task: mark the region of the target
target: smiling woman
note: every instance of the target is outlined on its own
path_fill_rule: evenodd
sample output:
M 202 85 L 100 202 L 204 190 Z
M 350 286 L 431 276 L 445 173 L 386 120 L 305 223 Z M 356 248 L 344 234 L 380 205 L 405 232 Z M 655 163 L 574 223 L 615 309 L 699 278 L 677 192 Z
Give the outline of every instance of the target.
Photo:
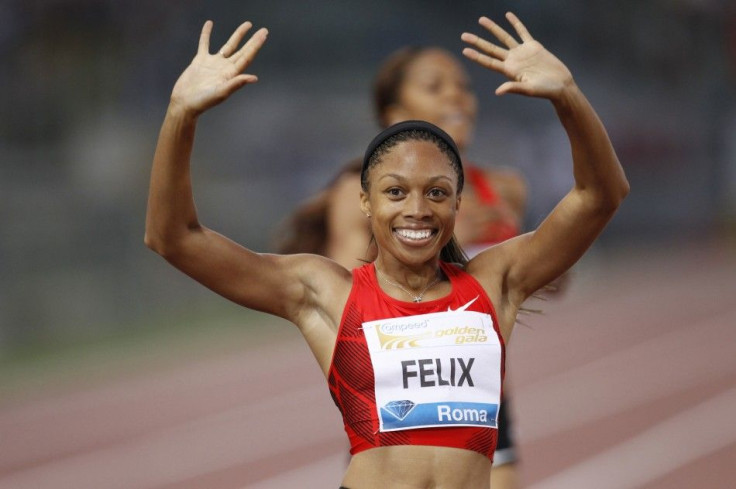
M 377 240 L 385 235 L 392 237 L 409 250 L 430 252 L 435 251 L 430 244 L 441 242 L 440 257 L 443 261 L 465 265 L 467 259 L 453 237 L 455 219 L 464 183 L 462 166 L 458 149 L 450 136 L 438 127 L 424 121 L 405 121 L 394 125 L 383 131 L 370 143 L 364 157 L 360 178 L 361 184 L 361 209 L 371 220 L 373 236 Z M 402 286 L 391 281 L 381 274 L 385 281 L 408 293 Z M 384 241 L 377 247 L 390 246 L 391 241 Z M 412 290 L 422 289 L 414 284 L 408 284 Z M 424 292 L 429 287 L 425 283 Z
M 461 185 L 463 205 L 456 217 L 452 247 L 457 248 L 451 257 L 443 257 L 447 262 L 466 263 L 465 252 L 471 257 L 482 250 L 519 234 L 526 203 L 526 186 L 523 176 L 516 171 L 496 165 L 479 166 L 465 157 L 471 143 L 478 112 L 478 100 L 467 73 L 459 59 L 445 49 L 429 46 L 407 46 L 394 51 L 380 64 L 373 82 L 374 111 L 379 125 L 385 128 L 402 121 L 420 119 L 434 124 L 451 136 L 464 160 L 459 179 L 465 180 L 463 173 L 467 174 L 468 186 Z M 371 238 L 370 223 L 361 212 L 356 198 L 361 188 L 359 161 L 346 165 L 324 190 L 298 207 L 279 231 L 277 249 L 282 253 L 315 253 L 324 255 L 351 269 L 376 258 L 375 242 Z M 517 458 L 508 391 L 505 389 L 499 414 L 498 442 L 490 481 L 496 489 L 515 489 L 519 487 L 516 472 Z M 402 290 L 413 300 L 423 297 L 423 289 L 417 296 L 401 285 L 388 279 L 377 269 L 378 276 L 382 281 Z
M 412 121 L 389 127 L 371 142 L 362 164 L 361 208 L 369 217 L 376 244 L 376 260 L 351 271 L 323 256 L 262 254 L 247 249 L 202 225 L 197 218 L 190 174 L 190 160 L 198 116 L 257 78 L 244 73 L 266 41 L 267 29 L 260 29 L 241 45 L 252 24 L 244 22 L 215 54 L 210 54 L 211 22 L 204 23 L 196 56 L 175 83 L 154 156 L 144 242 L 180 270 L 221 295 L 241 305 L 289 319 L 300 330 L 327 379 L 331 394 L 342 415 L 353 455 L 341 484 L 354 489 L 401 487 L 487 488 L 498 435 L 497 423 L 505 365 L 505 350 L 522 301 L 574 264 L 603 229 L 628 191 L 628 184 L 603 126 L 564 65 L 536 41 L 514 15 L 507 15 L 521 42 L 484 16 L 479 23 L 502 44 L 497 45 L 471 34 L 463 34 L 466 57 L 509 78 L 495 93 L 516 93 L 550 100 L 571 140 L 575 186 L 536 230 L 491 247 L 467 261 L 454 244 L 455 217 L 461 204 L 464 178 L 459 153 L 451 137 L 430 122 Z

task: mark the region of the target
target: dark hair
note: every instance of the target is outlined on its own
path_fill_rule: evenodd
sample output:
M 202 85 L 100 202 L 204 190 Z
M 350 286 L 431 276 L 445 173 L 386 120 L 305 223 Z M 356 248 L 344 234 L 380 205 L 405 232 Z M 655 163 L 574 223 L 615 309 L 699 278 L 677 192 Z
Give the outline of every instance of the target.
M 425 121 L 407 120 L 390 126 L 377 135 L 369 144 L 365 152 L 361 172 L 361 186 L 364 191 L 368 191 L 368 173 L 392 148 L 401 142 L 410 141 L 428 141 L 433 143 L 446 155 L 458 178 L 457 193 L 461 194 L 464 184 L 464 175 L 459 151 L 454 141 L 446 132 L 435 125 Z

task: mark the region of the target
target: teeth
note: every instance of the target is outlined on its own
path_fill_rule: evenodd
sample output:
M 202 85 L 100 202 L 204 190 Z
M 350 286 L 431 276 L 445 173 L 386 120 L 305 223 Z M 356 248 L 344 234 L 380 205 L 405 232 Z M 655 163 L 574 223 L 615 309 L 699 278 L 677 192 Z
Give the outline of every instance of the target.
M 429 238 L 432 234 L 431 230 L 415 230 L 401 229 L 396 232 L 401 236 L 408 239 L 419 240 Z

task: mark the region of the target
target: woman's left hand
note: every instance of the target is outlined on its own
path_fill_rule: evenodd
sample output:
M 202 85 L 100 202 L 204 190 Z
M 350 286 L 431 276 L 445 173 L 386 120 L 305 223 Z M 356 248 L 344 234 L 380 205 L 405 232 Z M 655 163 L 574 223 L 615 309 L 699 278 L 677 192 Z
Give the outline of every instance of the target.
M 478 22 L 501 43 L 505 48 L 470 33 L 463 33 L 461 39 L 471 47 L 464 48 L 463 55 L 482 66 L 505 75 L 509 80 L 496 88 L 496 94 L 514 93 L 541 98 L 555 99 L 568 87 L 574 84 L 572 74 L 562 62 L 534 39 L 519 19 L 513 13 L 507 13 L 506 17 L 514 28 L 521 42 L 487 17 L 481 17 Z

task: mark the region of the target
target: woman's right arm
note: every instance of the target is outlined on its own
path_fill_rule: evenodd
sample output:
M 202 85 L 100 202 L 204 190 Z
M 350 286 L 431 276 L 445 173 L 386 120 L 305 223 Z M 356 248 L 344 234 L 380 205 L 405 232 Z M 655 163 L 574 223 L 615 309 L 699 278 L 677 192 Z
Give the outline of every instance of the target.
M 324 280 L 318 280 L 321 270 L 336 270 L 321 263 L 322 258 L 302 255 L 283 256 L 254 253 L 199 223 L 193 196 L 190 175 L 190 160 L 198 117 L 209 108 L 223 101 L 244 85 L 257 81 L 256 76 L 242 73 L 251 63 L 266 39 L 267 29 L 260 29 L 240 48 L 240 43 L 251 26 L 249 22 L 242 24 L 218 53 L 213 55 L 209 53 L 209 39 L 213 24 L 208 21 L 203 27 L 196 56 L 177 81 L 172 92 L 171 101 L 160 132 L 152 169 L 146 223 L 145 243 L 177 268 L 217 293 L 239 304 L 283 317 L 298 323 L 307 306 L 326 285 Z

